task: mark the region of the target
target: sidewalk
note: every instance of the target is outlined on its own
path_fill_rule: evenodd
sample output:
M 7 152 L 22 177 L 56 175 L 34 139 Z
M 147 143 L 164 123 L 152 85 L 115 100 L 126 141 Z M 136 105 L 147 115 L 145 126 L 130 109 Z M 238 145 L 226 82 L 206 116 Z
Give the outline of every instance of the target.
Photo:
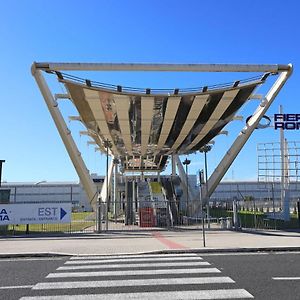
M 206 248 L 203 247 L 202 231 L 198 230 L 190 231 L 183 230 L 181 231 L 134 231 L 83 235 L 59 236 L 39 236 L 3 237 L 0 238 L 0 257 L 24 255 L 99 255 L 124 254 L 131 254 L 155 252 L 187 252 L 191 251 L 204 252 L 260 251 L 269 250 L 295 250 L 300 251 L 300 232 L 271 231 L 241 232 L 217 230 L 206 231 Z

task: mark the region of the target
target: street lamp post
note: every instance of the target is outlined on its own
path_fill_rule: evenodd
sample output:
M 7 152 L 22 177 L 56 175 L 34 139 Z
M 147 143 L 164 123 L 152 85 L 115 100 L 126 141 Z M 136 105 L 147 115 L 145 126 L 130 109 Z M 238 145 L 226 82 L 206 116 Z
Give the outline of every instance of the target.
M 108 198 L 109 192 L 108 175 L 108 160 L 109 152 L 108 152 L 110 147 L 112 146 L 111 142 L 107 139 L 105 140 L 104 141 L 104 146 L 106 149 L 106 200 L 106 231 L 108 231 L 108 219 L 109 201 L 109 196 Z
M 188 187 L 189 183 L 188 182 L 188 166 L 191 162 L 192 161 L 186 158 L 183 162 L 184 166 L 185 164 L 186 172 L 186 193 L 187 209 L 187 216 L 189 216 L 189 197 L 188 193 L 189 191 Z
M 115 157 L 113 161 L 114 165 L 114 190 L 113 188 L 114 194 L 113 200 L 114 214 L 115 223 L 117 223 L 117 215 L 118 211 L 117 206 L 117 175 L 119 160 L 116 158 Z
M 199 151 L 204 153 L 205 167 L 205 179 L 206 193 L 207 209 L 207 213 L 208 229 L 210 228 L 210 224 L 209 209 L 209 204 L 208 187 L 208 176 L 207 159 L 207 152 L 209 152 L 212 148 L 212 146 L 208 145 L 204 145 Z
M 203 211 L 203 207 L 202 190 L 202 185 L 204 181 L 203 178 L 203 170 L 202 170 L 200 171 L 199 172 L 199 191 L 200 201 L 201 211 L 202 227 L 202 233 L 203 243 L 203 247 L 206 247 L 205 235 L 204 216 Z

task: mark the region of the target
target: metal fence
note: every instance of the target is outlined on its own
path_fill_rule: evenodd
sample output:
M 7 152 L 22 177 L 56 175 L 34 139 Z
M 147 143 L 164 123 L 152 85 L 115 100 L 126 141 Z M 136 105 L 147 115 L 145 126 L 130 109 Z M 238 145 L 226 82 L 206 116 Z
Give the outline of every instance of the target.
M 131 203 L 115 203 L 111 201 L 107 205 L 103 201 L 99 208 L 96 223 L 96 227 L 98 231 L 119 231 L 128 230 L 162 230 L 185 229 L 197 229 L 201 228 L 203 222 L 217 228 L 221 227 L 220 218 L 211 217 L 209 220 L 206 214 L 200 211 L 196 214 L 192 212 L 192 203 L 164 201 L 155 202 L 150 200 L 148 201 L 134 201 Z
M 36 234 L 45 234 L 58 233 L 65 234 L 90 233 L 94 232 L 96 228 L 95 225 L 95 213 L 91 212 L 72 212 L 71 222 L 67 223 L 51 224 L 22 224 L 8 225 L 4 227 L 0 228 L 0 235 L 13 235 Z
M 284 221 L 280 218 L 280 214 L 282 211 L 281 204 L 280 200 L 271 201 L 257 200 L 250 201 L 237 201 L 237 219 L 235 225 L 233 221 L 233 229 L 243 229 L 241 228 L 249 229 L 293 229 L 300 228 L 300 224 L 299 213 L 298 205 L 296 200 L 292 200 L 290 203 L 290 221 Z M 234 221 L 233 205 L 233 201 L 215 201 L 210 203 L 210 215 L 217 218 L 224 217 L 224 215 L 233 219 Z
M 290 224 L 272 218 L 273 208 L 277 213 L 280 209 L 280 201 L 275 203 L 262 201 L 254 203 L 253 201 L 239 201 L 237 213 L 238 218 L 236 224 L 234 224 L 233 206 L 232 202 L 210 202 L 209 217 L 207 213 L 207 207 L 201 208 L 198 202 L 193 203 L 189 202 L 175 201 L 164 201 L 154 202 L 149 200 L 145 201 L 117 202 L 109 201 L 108 205 L 102 202 L 97 212 L 72 212 L 71 222 L 59 224 L 46 224 L 10 225 L 0 228 L 0 235 L 7 235 L 38 234 L 52 234 L 50 233 L 73 234 L 118 231 L 135 231 L 158 230 L 175 230 L 179 229 L 186 230 L 201 230 L 203 221 L 206 228 L 215 229 L 239 229 L 243 228 L 264 229 L 279 229 L 289 225 L 292 228 L 298 228 L 297 209 L 297 203 L 291 202 L 291 214 L 292 218 Z

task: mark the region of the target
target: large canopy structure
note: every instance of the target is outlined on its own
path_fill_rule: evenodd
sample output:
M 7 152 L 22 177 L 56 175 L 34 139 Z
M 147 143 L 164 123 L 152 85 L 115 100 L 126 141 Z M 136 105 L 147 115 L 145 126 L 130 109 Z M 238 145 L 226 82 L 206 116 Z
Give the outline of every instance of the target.
M 168 91 L 145 89 L 130 89 L 119 86 L 105 86 L 89 81 L 80 81 L 76 78 L 56 72 L 60 82 L 64 83 L 74 104 L 78 111 L 84 124 L 101 149 L 105 151 L 106 143 L 110 141 L 110 151 L 113 156 L 120 158 L 125 170 L 160 171 L 164 168 L 168 155 L 190 153 L 198 150 L 214 138 L 228 122 L 232 120 L 236 112 L 245 102 L 253 92 L 255 88 L 265 80 L 267 76 L 244 83 L 237 81 L 229 85 L 211 88 L 205 87 L 200 90 L 180 90 L 176 89 Z
M 43 76 L 42 71 L 55 75 L 66 87 L 68 94 L 62 96 L 71 99 L 79 114 L 78 119 L 85 125 L 88 134 L 99 147 L 101 151 L 106 152 L 121 162 L 124 171 L 162 171 L 170 155 L 174 156 L 191 153 L 197 151 L 212 141 L 214 137 L 221 133 L 224 127 L 233 120 L 240 107 L 253 95 L 256 87 L 264 83 L 270 75 L 280 75 L 268 92 L 262 97 L 259 105 L 230 148 L 226 153 L 207 183 L 207 195 L 211 194 L 268 109 L 278 93 L 292 72 L 292 65 L 211 65 L 191 64 L 187 65 L 155 64 L 120 64 L 33 63 L 32 72 L 39 86 L 74 165 L 91 201 L 95 198 L 96 191 L 77 148 L 58 108 L 57 97 L 52 93 Z M 237 80 L 229 84 L 186 89 L 175 88 L 171 89 L 131 88 L 123 86 L 105 84 L 73 76 L 63 71 L 159 71 L 180 72 L 184 71 L 193 72 L 254 72 L 262 74 L 246 80 Z

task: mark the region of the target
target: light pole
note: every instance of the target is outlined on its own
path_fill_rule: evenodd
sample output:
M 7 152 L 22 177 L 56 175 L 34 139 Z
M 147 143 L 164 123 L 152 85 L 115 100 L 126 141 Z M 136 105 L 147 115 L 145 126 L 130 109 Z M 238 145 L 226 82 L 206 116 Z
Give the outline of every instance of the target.
M 203 247 L 206 247 L 205 234 L 204 217 L 203 211 L 203 207 L 202 190 L 202 185 L 204 181 L 203 170 L 199 171 L 199 192 L 200 200 L 201 210 L 202 226 L 202 231 L 203 243 Z
M 207 210 L 208 230 L 210 228 L 210 224 L 209 209 L 209 204 L 208 187 L 208 179 L 207 156 L 207 152 L 209 152 L 212 148 L 212 146 L 206 144 L 202 147 L 201 147 L 199 151 L 203 153 L 204 153 L 205 167 L 205 180 L 206 192 Z
M 108 231 L 108 217 L 109 203 L 108 199 L 109 201 L 108 193 L 109 195 L 108 175 L 108 161 L 109 151 L 108 153 L 109 147 L 110 149 L 112 145 L 111 142 L 107 139 L 105 140 L 104 141 L 104 146 L 106 149 L 106 200 L 106 231 Z
M 115 223 L 117 223 L 117 215 L 118 211 L 117 206 L 117 175 L 119 160 L 116 158 L 113 159 L 114 169 L 114 187 L 113 191 L 114 196 L 113 199 L 114 215 Z
M 189 193 L 188 184 L 189 184 L 188 181 L 188 166 L 191 162 L 192 161 L 186 158 L 183 162 L 183 165 L 185 165 L 186 171 L 186 193 L 187 209 L 187 216 L 189 216 L 189 198 L 188 191 Z

